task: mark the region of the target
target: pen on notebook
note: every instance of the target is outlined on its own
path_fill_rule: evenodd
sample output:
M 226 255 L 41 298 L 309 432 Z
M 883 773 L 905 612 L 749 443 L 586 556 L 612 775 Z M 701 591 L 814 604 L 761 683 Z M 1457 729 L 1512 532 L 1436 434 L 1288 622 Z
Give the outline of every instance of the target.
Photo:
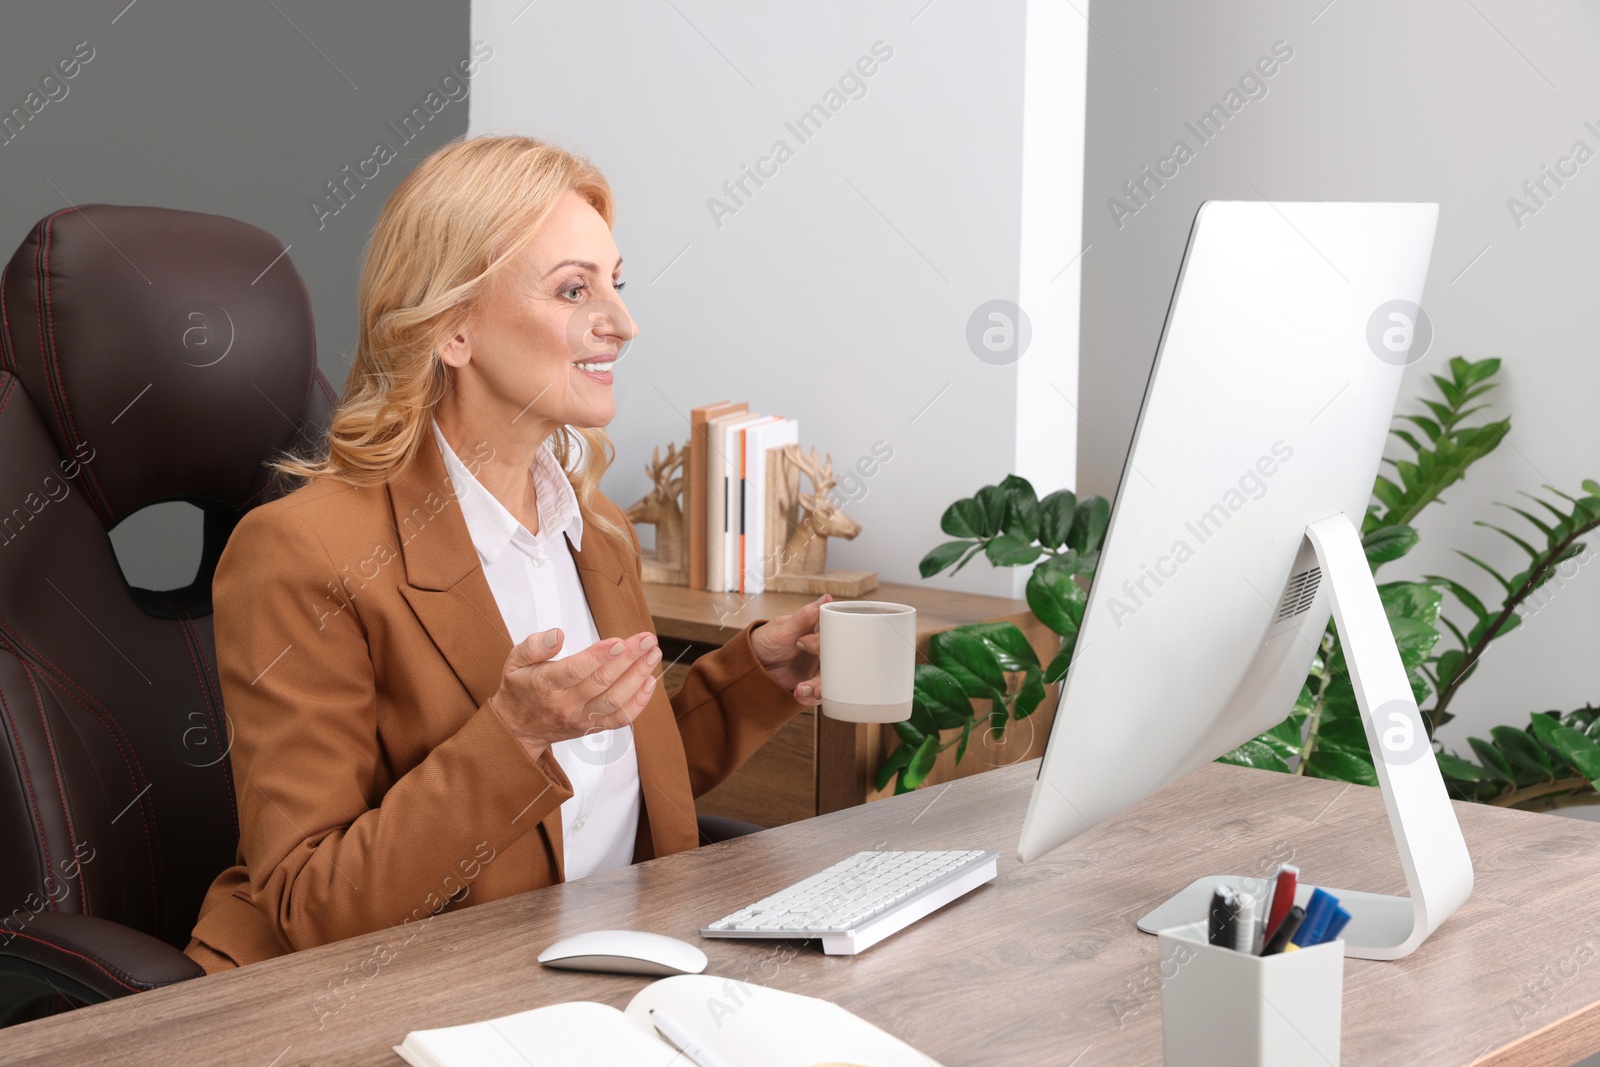
M 649 1014 L 652 1023 L 658 1032 L 677 1050 L 698 1067 L 723 1067 L 722 1062 L 702 1046 L 689 1037 L 682 1027 L 656 1009 L 651 1009 Z
M 1263 947 L 1262 956 L 1269 956 L 1284 952 L 1289 944 L 1290 939 L 1300 926 L 1306 913 L 1303 907 L 1294 904 Z
M 1277 869 L 1264 931 L 1264 939 L 1270 939 L 1295 902 L 1299 871 L 1295 865 L 1283 864 Z
M 1214 889 L 1208 920 L 1208 944 L 1229 948 L 1233 948 L 1238 910 L 1238 897 L 1230 887 L 1223 885 Z

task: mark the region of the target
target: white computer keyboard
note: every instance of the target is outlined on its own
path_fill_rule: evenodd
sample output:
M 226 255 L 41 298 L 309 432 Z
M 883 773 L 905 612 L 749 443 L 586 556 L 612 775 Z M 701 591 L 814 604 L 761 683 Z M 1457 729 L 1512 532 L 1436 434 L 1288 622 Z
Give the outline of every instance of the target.
M 701 936 L 735 938 L 821 939 L 826 954 L 856 954 L 997 876 L 997 851 L 966 851 L 863 851 L 700 929 Z

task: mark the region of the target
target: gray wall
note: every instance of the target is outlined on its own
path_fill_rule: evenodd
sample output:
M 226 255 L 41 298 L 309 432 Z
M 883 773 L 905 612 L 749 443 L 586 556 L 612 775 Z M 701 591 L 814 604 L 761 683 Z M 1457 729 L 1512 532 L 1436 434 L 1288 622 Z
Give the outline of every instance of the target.
M 616 465 L 605 479 L 606 492 L 624 507 L 650 488 L 643 469 L 652 447 L 687 438 L 690 408 L 721 399 L 746 399 L 756 411 L 798 418 L 802 444 L 831 454 L 837 472 L 885 441 L 894 457 L 845 498 L 863 533 L 853 541 L 830 543 L 830 567 L 875 569 L 884 580 L 916 581 L 919 558 L 943 539 L 938 518 L 947 503 L 1007 474 L 1016 464 L 1018 368 L 982 363 L 966 345 L 966 322 L 976 307 L 998 297 L 1017 300 L 1020 254 L 1024 3 L 927 5 L 925 0 L 863 5 L 836 0 L 792 6 L 641 3 L 633 0 L 528 7 L 525 0 L 473 0 L 473 34 L 496 47 L 472 102 L 472 131 L 510 130 L 553 140 L 592 157 L 617 194 L 616 240 L 625 261 L 626 299 L 641 332 L 617 372 Z M 804 144 L 784 125 L 820 101 L 878 40 L 893 53 Z M 706 202 L 783 139 L 795 153 L 719 227 Z M 1010 593 L 1012 576 L 979 561 L 950 583 L 962 588 Z M 1063 399 L 1055 412 L 1054 431 L 1070 448 L 1071 409 Z M 1075 250 L 1051 256 L 1055 275 Z M 1065 348 L 1041 359 L 1074 357 Z
M 380 205 L 416 160 L 467 128 L 467 101 L 447 98 L 408 144 L 387 128 L 424 101 L 469 50 L 467 2 L 353 0 L 331 9 L 312 0 L 223 5 L 205 0 L 147 0 L 7 5 L 0 17 L 0 114 L 26 105 L 29 92 L 54 97 L 0 145 L 0 255 L 7 258 L 38 218 L 73 203 L 145 204 L 215 213 L 243 219 L 280 237 L 312 293 L 321 368 L 337 390 L 342 389 L 355 341 L 356 286 L 360 253 Z M 125 571 L 138 584 L 163 588 L 189 581 L 198 555 L 198 529 L 177 505 L 154 508 L 122 524 L 114 537 Z M 377 140 L 387 139 L 399 153 L 336 214 L 319 221 L 307 202 L 327 192 L 324 184 L 370 157 Z M 70 80 L 39 83 L 85 40 L 93 55 Z
M 1384 572 L 1386 579 L 1444 573 L 1490 591 L 1453 548 L 1474 552 L 1512 573 L 1520 569 L 1520 551 L 1471 520 L 1494 519 L 1492 503 L 1547 482 L 1572 493 L 1583 478 L 1600 478 L 1595 411 L 1600 379 L 1593 325 L 1600 264 L 1592 248 L 1600 225 L 1600 157 L 1586 162 L 1535 213 L 1515 219 L 1506 202 L 1581 142 L 1600 154 L 1600 80 L 1600 11 L 1574 4 L 1529 8 L 1502 0 L 1426 0 L 1400 5 L 1374 0 L 1309 0 L 1292 4 L 1245 0 L 1225 5 L 1099 0 L 1091 13 L 1086 165 L 1081 365 L 1080 490 L 1109 494 L 1115 487 L 1191 222 L 1204 199 L 1429 200 L 1441 203 L 1440 224 L 1424 303 L 1437 330 L 1430 353 L 1411 370 L 1412 392 L 1453 355 L 1504 358 L 1503 388 L 1490 396 L 1514 417 L 1511 437 L 1423 519 L 1419 549 Z M 1461 717 L 1442 732 L 1451 746 L 1500 722 L 1524 723 L 1528 712 L 1600 702 L 1600 568 L 1588 563 L 1548 604 L 1493 649 L 1453 705 Z M 1294 51 L 1210 143 L 1202 145 L 1184 127 L 1213 105 L 1279 40 Z M 1183 138 L 1196 155 L 1119 225 L 1106 203 L 1130 181 Z

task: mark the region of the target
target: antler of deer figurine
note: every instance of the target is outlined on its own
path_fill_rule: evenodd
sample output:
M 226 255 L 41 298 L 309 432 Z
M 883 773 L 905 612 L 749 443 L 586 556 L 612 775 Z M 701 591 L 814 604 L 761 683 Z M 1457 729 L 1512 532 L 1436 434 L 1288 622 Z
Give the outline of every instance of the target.
M 632 523 L 649 523 L 655 526 L 655 549 L 644 551 L 641 563 L 643 580 L 659 584 L 688 585 L 687 563 L 683 530 L 682 490 L 686 450 L 671 444 L 664 459 L 657 446 L 646 469 L 654 488 L 624 512 Z
M 811 484 L 811 492 L 793 495 L 793 503 L 780 502 L 781 517 L 790 531 L 777 564 L 777 573 L 766 581 L 767 590 L 813 594 L 830 593 L 839 596 L 861 596 L 878 586 L 875 571 L 829 571 L 826 567 L 827 538 L 853 539 L 862 531 L 860 525 L 843 513 L 842 504 L 829 493 L 836 485 L 830 456 L 820 457 L 815 448 L 805 453 L 796 445 L 783 447 L 777 466 L 790 465 L 796 473 L 778 479 L 779 492 L 789 496 L 798 489 L 798 474 L 804 474 Z M 795 513 L 804 508 L 803 519 Z

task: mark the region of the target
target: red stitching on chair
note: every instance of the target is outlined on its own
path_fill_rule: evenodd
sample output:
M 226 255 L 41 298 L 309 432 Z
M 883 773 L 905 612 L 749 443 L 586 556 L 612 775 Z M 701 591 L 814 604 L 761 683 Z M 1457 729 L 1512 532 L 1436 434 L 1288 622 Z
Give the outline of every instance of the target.
M 3 710 L 10 725 L 17 755 L 22 767 L 23 776 L 34 811 L 35 822 L 39 835 L 40 846 L 43 853 L 47 872 L 53 870 L 48 844 L 42 822 L 41 809 L 34 791 L 19 731 L 13 718 L 9 704 L 4 697 L 3 691 L 0 691 L 0 710 Z M 54 902 L 52 898 L 50 910 L 54 910 Z M 17 662 L 22 663 L 21 659 L 17 656 Z
M 44 732 L 46 749 L 50 756 L 67 828 L 69 849 L 73 858 L 78 856 L 78 839 L 73 825 L 70 806 L 65 791 L 55 750 L 55 744 L 40 693 L 34 682 L 33 673 L 25 661 L 19 660 L 33 695 Z M 78 864 L 78 877 L 82 914 L 91 914 L 81 864 Z M 55 869 L 51 868 L 52 876 Z
M 3 330 L 3 339 L 0 339 L 0 362 L 6 370 L 17 374 L 19 369 L 15 362 L 6 358 L 11 349 L 11 344 L 9 320 L 6 309 L 5 290 L 5 283 L 9 268 L 9 262 L 5 268 L 0 268 L 0 330 Z
M 50 368 L 47 354 L 43 312 L 45 286 L 44 273 L 47 269 L 47 251 L 51 227 L 56 218 L 77 208 L 68 208 L 49 216 L 39 224 L 38 229 L 42 238 L 40 249 L 35 261 L 35 284 L 36 324 L 42 369 L 45 376 L 45 387 L 50 396 L 57 419 L 57 424 L 63 438 L 69 437 L 56 395 L 50 384 Z
M 130 756 L 131 742 L 124 748 L 126 739 L 113 715 L 107 720 L 109 713 L 87 702 L 95 699 L 87 691 L 0 619 L 0 643 L 21 645 L 38 661 L 50 669 L 63 690 L 98 720 L 116 745 L 132 783 L 138 790 L 136 798 L 151 860 L 151 907 L 158 925 L 164 913 L 164 900 L 157 886 L 156 871 L 161 868 L 158 832 L 146 814 L 144 799 L 146 779 L 135 752 Z M 73 695 L 72 690 L 83 694 L 83 698 Z
M 110 968 L 105 962 L 86 954 L 65 947 L 53 941 L 15 930 L 13 936 L 21 937 L 52 949 L 84 960 L 94 966 L 120 985 L 132 992 L 143 992 L 142 987 L 130 984 Z
M 205 663 L 205 673 L 201 674 L 204 657 L 197 654 L 198 639 L 194 633 L 191 619 L 181 604 L 168 594 L 163 597 L 177 614 L 196 675 L 220 744 L 225 735 L 217 719 L 215 702 L 207 682 L 210 671 L 210 663 Z M 221 766 L 221 772 L 230 800 L 230 811 L 235 829 L 235 841 L 241 836 L 237 811 L 237 799 L 234 789 L 231 774 L 227 766 Z
M 71 447 L 75 450 L 84 440 L 78 432 L 67 398 L 67 391 L 60 363 L 53 312 L 51 277 L 49 270 L 49 252 L 53 239 L 53 221 L 65 211 L 50 217 L 46 225 L 46 237 L 43 249 L 43 279 L 44 283 L 43 302 L 47 308 L 50 331 L 49 353 L 56 372 L 55 379 L 59 385 L 60 405 L 65 412 L 69 431 L 63 431 Z M 104 523 L 109 522 L 113 512 L 109 498 L 100 484 L 90 460 L 82 462 L 81 467 L 97 493 L 86 495 Z M 97 494 L 101 505 L 94 505 Z

